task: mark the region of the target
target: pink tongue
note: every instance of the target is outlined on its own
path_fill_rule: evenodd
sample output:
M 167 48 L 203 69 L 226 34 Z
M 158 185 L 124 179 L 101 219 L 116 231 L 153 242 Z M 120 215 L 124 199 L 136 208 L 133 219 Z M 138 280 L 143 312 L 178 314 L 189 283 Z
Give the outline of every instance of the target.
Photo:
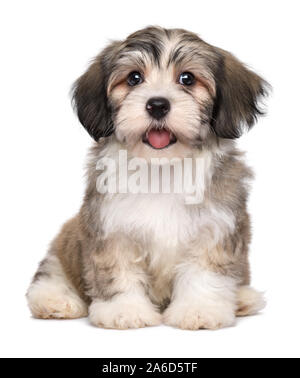
M 149 131 L 148 136 L 148 141 L 151 146 L 158 149 L 161 148 L 163 148 L 169 145 L 170 143 L 170 132 L 166 130 L 157 130 L 153 129 Z

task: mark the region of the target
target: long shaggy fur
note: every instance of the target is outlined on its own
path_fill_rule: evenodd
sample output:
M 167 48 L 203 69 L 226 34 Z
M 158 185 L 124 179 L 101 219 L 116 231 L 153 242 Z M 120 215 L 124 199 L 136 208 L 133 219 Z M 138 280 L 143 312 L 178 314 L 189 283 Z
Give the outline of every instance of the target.
M 33 316 L 41 318 L 74 318 L 89 315 L 91 323 L 100 327 L 125 329 L 156 325 L 162 323 L 184 329 L 217 328 L 234 325 L 236 316 L 252 315 L 265 307 L 262 295 L 249 287 L 250 280 L 248 258 L 248 248 L 250 241 L 250 224 L 247 208 L 248 186 L 253 174 L 244 162 L 243 154 L 237 150 L 234 141 L 244 130 L 252 127 L 257 117 L 263 113 L 259 104 L 268 87 L 266 82 L 229 53 L 206 43 L 195 34 L 179 29 L 168 29 L 149 27 L 130 35 L 126 40 L 112 43 L 97 56 L 87 71 L 74 83 L 73 102 L 80 121 L 95 141 L 90 152 L 87 170 L 87 187 L 80 213 L 65 224 L 39 268 L 27 293 L 28 302 Z M 200 203 L 188 204 L 184 201 L 184 195 L 171 190 L 170 194 L 160 193 L 99 193 L 97 186 L 99 159 L 108 157 L 117 163 L 120 151 L 126 151 L 129 160 L 138 157 L 150 162 L 151 158 L 201 159 L 202 197 Z M 170 105 L 170 112 L 161 120 L 153 119 L 145 109 L 147 101 L 152 97 L 167 98 Z M 166 148 L 156 149 L 144 140 L 152 129 L 167 130 L 175 139 L 175 143 Z M 192 86 L 181 85 L 178 79 L 182 72 L 191 72 L 196 79 Z M 144 80 L 137 86 L 128 86 L 128 76 L 132 72 L 139 72 Z

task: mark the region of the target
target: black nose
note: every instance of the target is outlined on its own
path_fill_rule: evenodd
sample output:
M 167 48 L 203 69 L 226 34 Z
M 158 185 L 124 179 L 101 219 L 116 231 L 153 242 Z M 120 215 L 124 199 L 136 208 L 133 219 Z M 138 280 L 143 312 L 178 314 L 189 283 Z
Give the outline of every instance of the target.
M 169 112 L 170 108 L 170 103 L 166 98 L 160 97 L 154 97 L 149 99 L 146 105 L 146 108 L 149 114 L 154 118 L 158 120 L 162 118 Z

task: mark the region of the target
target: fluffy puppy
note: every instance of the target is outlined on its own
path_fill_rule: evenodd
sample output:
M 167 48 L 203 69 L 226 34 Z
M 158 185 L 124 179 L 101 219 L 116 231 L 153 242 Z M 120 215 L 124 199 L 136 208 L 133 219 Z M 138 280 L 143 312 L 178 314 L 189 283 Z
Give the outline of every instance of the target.
M 230 53 L 206 43 L 195 34 L 179 29 L 149 27 L 131 34 L 125 41 L 113 42 L 97 56 L 87 71 L 75 82 L 73 96 L 79 120 L 95 141 L 90 153 L 87 175 L 88 181 L 85 197 L 79 214 L 65 224 L 38 269 L 27 293 L 28 303 L 34 318 L 77 318 L 89 315 L 91 323 L 99 327 L 124 329 L 156 325 L 162 322 L 168 325 L 185 329 L 214 329 L 233 325 L 237 316 L 254 314 L 264 307 L 262 295 L 249 287 L 248 247 L 250 240 L 250 225 L 246 205 L 248 194 L 248 184 L 253 175 L 233 142 L 245 130 L 251 128 L 261 112 L 258 101 L 266 94 L 267 84 L 262 78 L 247 68 Z M 130 165 L 137 157 L 146 169 L 155 161 L 158 169 L 145 184 L 148 189 L 163 176 L 162 168 L 172 162 L 168 177 L 175 178 L 174 160 L 179 164 L 190 160 L 193 164 L 185 166 L 185 174 L 201 182 L 196 199 L 187 201 L 187 193 L 191 193 L 191 184 L 181 192 L 171 185 L 168 190 L 144 190 L 136 183 L 135 190 L 127 190 L 130 184 L 113 185 L 115 190 L 103 190 L 109 179 L 121 178 L 120 153 L 125 153 Z M 102 170 L 104 161 L 116 163 L 117 169 Z M 137 173 L 131 166 L 128 181 Z M 198 175 L 192 172 L 199 160 Z

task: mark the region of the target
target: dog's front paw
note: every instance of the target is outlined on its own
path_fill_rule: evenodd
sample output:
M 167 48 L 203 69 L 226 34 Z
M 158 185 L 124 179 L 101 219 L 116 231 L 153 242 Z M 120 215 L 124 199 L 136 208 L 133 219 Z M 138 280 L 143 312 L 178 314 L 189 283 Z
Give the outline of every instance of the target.
M 233 325 L 235 321 L 235 307 L 229 304 L 211 304 L 207 305 L 194 303 L 172 303 L 166 310 L 163 315 L 163 320 L 165 324 L 178 328 L 190 330 L 207 329 L 217 329 Z
M 92 303 L 89 310 L 89 318 L 92 324 L 99 327 L 106 328 L 119 329 L 142 328 L 148 326 L 153 326 L 161 324 L 161 314 L 157 312 L 152 304 L 145 301 L 139 302 L 131 301 L 125 302 L 122 300 L 114 299 L 110 301 L 103 301 L 97 300 Z

